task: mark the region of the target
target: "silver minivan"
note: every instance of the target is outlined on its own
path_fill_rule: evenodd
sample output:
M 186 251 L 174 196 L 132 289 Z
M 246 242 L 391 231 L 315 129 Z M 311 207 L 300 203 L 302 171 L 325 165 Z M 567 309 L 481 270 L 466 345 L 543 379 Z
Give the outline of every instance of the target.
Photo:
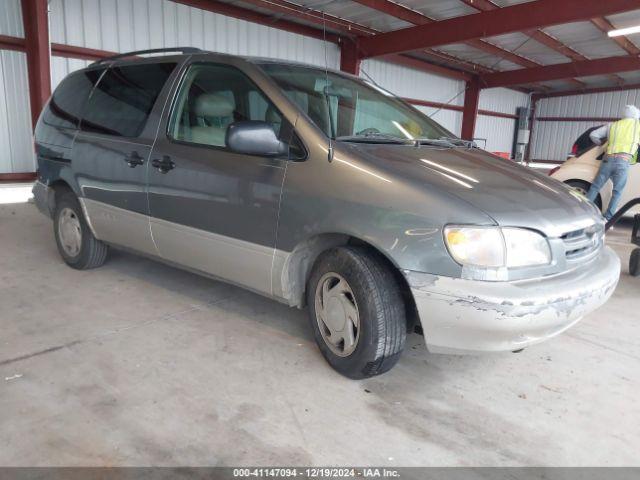
M 519 350 L 562 332 L 610 298 L 619 278 L 620 260 L 604 243 L 604 222 L 598 211 L 583 197 L 557 181 L 490 154 L 458 138 L 424 114 L 378 86 L 343 73 L 272 60 L 235 57 L 185 48 L 178 54 L 144 57 L 139 52 L 106 59 L 69 75 L 55 91 L 38 122 L 35 134 L 39 171 L 34 193 L 39 209 L 53 218 L 55 238 L 62 258 L 73 268 L 86 269 L 104 264 L 110 247 L 123 248 L 208 276 L 236 284 L 298 308 L 308 307 L 311 327 L 322 354 L 335 370 L 351 378 L 363 378 L 386 372 L 398 361 L 408 332 L 422 330 L 428 351 L 462 353 Z

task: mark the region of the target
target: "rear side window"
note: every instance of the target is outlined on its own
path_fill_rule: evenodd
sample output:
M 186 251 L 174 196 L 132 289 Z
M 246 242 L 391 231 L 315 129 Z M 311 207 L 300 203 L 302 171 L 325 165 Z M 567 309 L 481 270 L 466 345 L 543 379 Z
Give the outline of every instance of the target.
M 81 117 L 83 107 L 92 89 L 105 69 L 93 69 L 95 70 L 83 71 L 71 74 L 63 80 L 55 91 L 43 115 L 43 122 L 51 126 L 63 128 L 77 128 Z
M 156 100 L 168 78 L 175 67 L 176 63 L 158 63 L 133 65 L 111 68 L 106 72 L 93 92 L 87 103 L 82 120 L 81 129 L 87 131 L 125 137 L 136 137 L 141 133 Z

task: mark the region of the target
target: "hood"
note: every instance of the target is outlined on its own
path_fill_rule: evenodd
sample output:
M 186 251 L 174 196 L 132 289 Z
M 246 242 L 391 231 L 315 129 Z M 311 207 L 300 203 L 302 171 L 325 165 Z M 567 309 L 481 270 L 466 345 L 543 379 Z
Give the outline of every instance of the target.
M 444 195 L 453 195 L 489 216 L 499 225 L 524 227 L 539 230 L 552 237 L 602 221 L 595 208 L 585 199 L 561 183 L 542 174 L 508 160 L 499 158 L 479 149 L 453 148 L 442 149 L 425 146 L 420 147 L 382 144 L 347 144 L 350 155 L 387 174 L 405 182 L 416 183 L 432 191 L 437 190 Z

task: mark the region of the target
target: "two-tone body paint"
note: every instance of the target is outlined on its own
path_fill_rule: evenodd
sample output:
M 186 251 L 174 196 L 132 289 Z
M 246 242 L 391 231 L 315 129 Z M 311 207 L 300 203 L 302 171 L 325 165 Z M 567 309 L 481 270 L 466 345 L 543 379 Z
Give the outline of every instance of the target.
M 373 246 L 404 274 L 417 302 L 429 345 L 429 328 L 434 321 L 447 323 L 447 308 L 439 310 L 439 319 L 428 318 L 425 295 L 452 295 L 447 281 L 464 277 L 464 268 L 453 260 L 444 243 L 443 228 L 450 224 L 496 225 L 522 227 L 542 232 L 552 244 L 561 234 L 601 222 L 592 206 L 557 182 L 477 149 L 401 145 L 359 144 L 330 141 L 259 66 L 260 62 L 219 54 L 199 54 L 186 57 L 162 57 L 180 63 L 160 95 L 141 137 L 133 140 L 113 139 L 78 133 L 70 162 L 57 170 L 47 167 L 51 161 L 40 155 L 41 180 L 45 185 L 63 178 L 80 197 L 96 237 L 110 243 L 130 248 L 192 270 L 232 282 L 293 305 L 302 306 L 307 276 L 319 252 L 355 239 Z M 307 157 L 300 161 L 237 154 L 226 149 L 177 143 L 167 136 L 167 122 L 184 73 L 194 61 L 230 65 L 244 72 L 278 108 L 305 146 Z M 535 292 L 541 298 L 557 295 L 557 284 L 545 282 L 544 278 L 579 269 L 580 265 L 568 265 L 557 257 L 549 267 L 510 272 L 509 281 L 535 279 Z M 606 279 L 567 292 L 578 302 L 586 292 L 599 301 L 588 303 L 591 309 L 608 298 L 617 279 L 616 266 L 608 252 L 597 259 L 606 263 Z M 474 282 L 488 299 L 495 298 L 503 282 Z M 144 165 L 132 169 L 125 164 L 124 156 L 134 150 L 148 159 Z M 169 157 L 176 167 L 164 173 L 151 165 L 152 159 Z M 533 311 L 527 321 L 535 323 L 538 314 Z M 471 310 L 487 310 L 470 303 Z M 498 349 L 486 344 L 480 350 Z M 448 328 L 455 330 L 455 317 Z M 507 323 L 511 316 L 502 314 Z

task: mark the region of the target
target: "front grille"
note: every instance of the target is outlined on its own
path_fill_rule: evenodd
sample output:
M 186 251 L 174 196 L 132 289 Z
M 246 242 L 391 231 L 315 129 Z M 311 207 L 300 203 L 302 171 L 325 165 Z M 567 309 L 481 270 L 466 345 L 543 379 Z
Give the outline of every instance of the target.
M 603 226 L 595 224 L 589 227 L 569 232 L 561 236 L 565 249 L 565 256 L 568 262 L 575 262 L 585 260 L 597 254 L 603 244 L 604 230 Z

